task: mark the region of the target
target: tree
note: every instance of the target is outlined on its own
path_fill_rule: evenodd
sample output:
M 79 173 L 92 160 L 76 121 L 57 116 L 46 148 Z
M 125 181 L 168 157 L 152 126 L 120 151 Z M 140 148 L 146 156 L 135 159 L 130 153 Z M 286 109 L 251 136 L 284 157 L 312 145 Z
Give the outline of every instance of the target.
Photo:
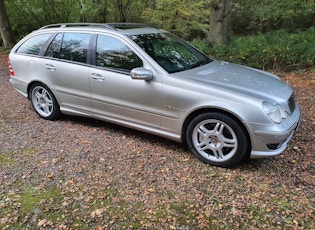
M 116 0 L 115 3 L 117 7 L 119 14 L 120 23 L 121 22 L 127 22 L 127 17 L 129 13 L 132 3 L 132 1 L 130 0 Z
M 196 1 L 186 0 L 159 0 L 157 1 L 147 2 L 146 7 L 141 15 L 146 23 L 156 25 L 156 26 L 172 32 L 186 40 L 192 41 L 193 39 L 202 38 L 200 39 L 206 38 L 208 33 L 209 19 L 209 10 L 210 0 L 200 0 Z
M 232 0 L 214 0 L 211 2 L 210 9 L 211 10 L 210 15 L 209 30 L 208 39 L 211 44 L 215 46 L 222 44 L 228 44 L 230 40 L 231 34 L 231 18 L 232 4 Z
M 12 30 L 5 7 L 4 0 L 0 0 L 0 34 L 2 38 L 4 48 L 8 48 L 12 46 L 14 44 L 14 40 Z
M 103 23 L 108 22 L 110 18 L 109 9 L 112 5 L 110 1 L 106 0 L 80 0 L 80 12 L 79 21 L 82 22 L 96 22 Z M 76 21 L 76 18 L 71 19 L 75 21 Z M 77 13 L 73 12 L 73 16 Z

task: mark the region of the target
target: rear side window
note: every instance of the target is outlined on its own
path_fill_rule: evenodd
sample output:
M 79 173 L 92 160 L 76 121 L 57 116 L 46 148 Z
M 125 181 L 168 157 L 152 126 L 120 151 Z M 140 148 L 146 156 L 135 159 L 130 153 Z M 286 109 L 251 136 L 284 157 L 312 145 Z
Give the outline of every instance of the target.
M 73 61 L 77 62 L 86 63 L 87 59 L 87 55 L 90 39 L 91 34 L 79 33 L 60 33 L 55 37 L 49 46 L 45 55 L 46 56 L 56 58 Z
M 19 53 L 35 55 L 39 55 L 41 49 L 44 45 L 48 39 L 51 35 L 52 34 L 39 34 L 41 35 L 36 35 L 32 37 L 27 40 L 18 48 L 16 52 Z
M 46 52 L 45 56 L 56 58 L 59 58 L 61 46 L 62 41 L 63 37 L 63 34 L 57 34 L 57 35 L 51 43 L 48 48 Z
M 98 35 L 97 41 L 96 58 L 96 65 L 102 67 L 118 69 L 126 72 L 130 72 L 134 68 L 143 66 L 143 62 L 128 46 L 118 39 L 108 36 Z

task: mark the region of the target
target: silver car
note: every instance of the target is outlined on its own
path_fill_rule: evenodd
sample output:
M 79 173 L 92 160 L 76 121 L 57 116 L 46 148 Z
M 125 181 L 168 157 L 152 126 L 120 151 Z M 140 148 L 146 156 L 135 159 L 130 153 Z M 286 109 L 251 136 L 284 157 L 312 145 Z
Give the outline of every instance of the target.
M 48 25 L 33 32 L 16 44 L 9 55 L 10 81 L 15 89 L 30 100 L 33 107 L 40 117 L 50 120 L 54 120 L 65 114 L 90 117 L 118 124 L 171 139 L 178 142 L 186 143 L 191 152 L 200 160 L 209 164 L 224 167 L 230 167 L 249 157 L 253 158 L 274 156 L 279 154 L 285 150 L 300 121 L 300 110 L 295 100 L 292 88 L 273 74 L 259 70 L 212 59 L 169 32 L 140 24 L 107 24 L 73 23 Z

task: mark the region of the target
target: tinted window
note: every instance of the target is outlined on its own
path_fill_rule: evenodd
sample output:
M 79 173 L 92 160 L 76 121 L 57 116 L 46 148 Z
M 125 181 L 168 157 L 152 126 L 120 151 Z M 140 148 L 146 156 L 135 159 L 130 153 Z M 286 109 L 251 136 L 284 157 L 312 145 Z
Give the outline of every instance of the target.
M 49 46 L 46 52 L 45 56 L 56 58 L 59 58 L 61 46 L 63 35 L 64 34 L 58 34 L 54 39 L 50 45 Z
M 70 33 L 65 33 L 63 34 L 58 34 L 54 39 L 48 48 L 46 53 L 45 56 L 46 56 L 63 59 L 65 60 L 69 60 L 77 62 L 86 63 L 87 57 L 87 53 L 90 40 L 90 34 Z
M 35 55 L 39 55 L 39 53 L 41 49 L 51 34 L 42 34 L 32 37 L 26 41 L 18 48 L 16 52 L 18 53 L 22 53 Z
M 129 72 L 134 68 L 144 66 L 140 58 L 126 45 L 118 39 L 108 36 L 99 35 L 97 40 L 97 44 L 96 65 L 98 66 L 118 69 Z

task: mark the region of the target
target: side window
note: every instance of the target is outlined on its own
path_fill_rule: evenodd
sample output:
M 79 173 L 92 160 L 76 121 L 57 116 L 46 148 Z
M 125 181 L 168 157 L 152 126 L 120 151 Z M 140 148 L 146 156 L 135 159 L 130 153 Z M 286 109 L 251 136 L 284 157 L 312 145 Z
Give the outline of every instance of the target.
M 42 34 L 34 36 L 25 41 L 17 50 L 16 52 L 19 53 L 30 54 L 35 55 L 39 55 L 39 53 L 41 49 L 51 35 L 50 33 L 46 34 Z
M 54 39 L 49 46 L 46 52 L 45 56 L 56 58 L 60 58 L 59 57 L 61 46 L 63 35 L 62 33 L 59 33 Z
M 72 33 L 62 33 L 57 35 L 49 46 L 45 55 L 45 56 L 62 59 L 67 60 L 69 60 L 77 62 L 86 63 L 87 59 L 87 53 L 90 40 L 90 34 Z
M 64 35 L 60 53 L 60 59 L 61 59 L 69 60 L 79 62 L 86 63 L 87 56 L 87 52 L 90 40 L 90 34 L 69 33 L 65 33 Z
M 96 58 L 96 65 L 102 67 L 113 68 L 129 72 L 134 68 L 143 66 L 142 60 L 131 50 L 128 46 L 118 39 L 108 36 L 98 35 L 97 41 Z

